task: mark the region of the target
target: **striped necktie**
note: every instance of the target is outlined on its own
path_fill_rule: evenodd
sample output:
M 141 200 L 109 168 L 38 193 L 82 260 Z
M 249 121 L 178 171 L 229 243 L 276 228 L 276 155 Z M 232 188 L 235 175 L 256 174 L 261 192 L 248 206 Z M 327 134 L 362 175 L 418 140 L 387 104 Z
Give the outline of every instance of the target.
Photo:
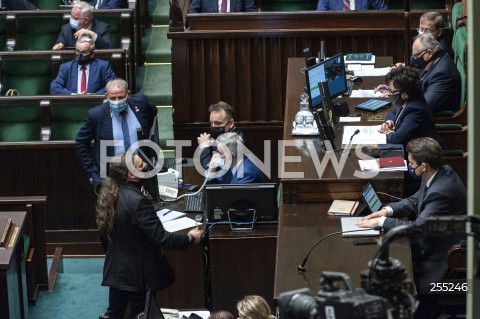
M 346 11 L 350 10 L 350 0 L 343 0 L 343 10 Z

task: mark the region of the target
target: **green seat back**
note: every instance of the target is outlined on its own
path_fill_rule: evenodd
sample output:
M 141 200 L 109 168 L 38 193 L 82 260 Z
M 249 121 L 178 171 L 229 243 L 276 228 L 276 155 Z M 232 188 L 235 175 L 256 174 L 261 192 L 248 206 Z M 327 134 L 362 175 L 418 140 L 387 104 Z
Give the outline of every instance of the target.
M 100 104 L 99 102 L 78 102 L 76 103 L 53 103 L 50 105 L 51 117 L 51 140 L 75 140 L 77 134 L 87 116 L 88 109 Z
M 426 0 L 420 1 L 416 0 L 412 0 L 411 3 L 411 9 L 445 9 L 445 1 L 443 0 Z M 389 3 L 389 8 L 392 9 L 403 9 L 404 7 L 404 0 L 390 0 Z
M 458 2 L 456 3 L 455 3 L 452 9 L 452 27 L 455 32 L 456 30 L 456 21 L 458 17 L 463 15 L 463 11 L 462 2 Z
M 263 11 L 309 11 L 316 10 L 317 4 L 318 1 L 306 0 L 299 0 L 295 1 L 289 0 L 264 0 L 262 4 L 263 7 Z
M 444 123 L 446 124 L 440 123 L 436 123 L 435 126 L 437 131 L 458 131 L 462 130 L 462 126 L 463 125 L 454 123 L 456 124 Z
M 11 142 L 34 141 L 40 140 L 40 132 L 41 128 L 40 121 L 40 108 L 38 104 L 35 104 L 0 104 L 0 142 Z
M 63 23 L 63 17 L 60 15 L 56 16 L 17 16 L 16 21 L 16 51 L 25 50 L 51 50 L 57 39 Z
M 2 61 L 3 78 L 2 81 L 4 83 L 3 94 L 10 89 L 17 89 L 21 95 L 48 95 L 50 84 L 52 80 L 51 73 L 51 60 L 49 56 L 44 58 L 9 58 Z
M 55 10 L 59 9 L 59 5 L 64 4 L 64 2 L 60 0 L 28 0 L 32 3 L 39 9 L 44 10 Z
M 451 149 L 453 150 L 442 150 L 443 157 L 444 156 L 457 156 L 462 157 L 464 154 L 463 150 L 457 150 Z
M 455 31 L 452 43 L 452 48 L 454 52 L 454 61 L 459 72 L 461 77 L 461 87 L 462 85 L 461 94 L 460 105 L 461 109 L 464 106 L 466 86 L 466 75 L 465 62 L 467 57 L 465 55 L 465 47 L 467 43 L 467 30 L 465 26 L 462 26 Z
M 17 89 L 20 95 L 46 95 L 50 94 L 50 82 L 52 82 L 51 60 L 49 56 L 44 58 L 4 58 L 2 61 L 2 81 L 4 84 L 3 93 L 10 89 Z
M 102 16 L 98 18 L 100 20 L 108 24 L 109 24 L 111 32 L 112 42 L 112 48 L 122 48 L 121 43 L 121 36 L 120 17 L 117 15 L 113 16 Z

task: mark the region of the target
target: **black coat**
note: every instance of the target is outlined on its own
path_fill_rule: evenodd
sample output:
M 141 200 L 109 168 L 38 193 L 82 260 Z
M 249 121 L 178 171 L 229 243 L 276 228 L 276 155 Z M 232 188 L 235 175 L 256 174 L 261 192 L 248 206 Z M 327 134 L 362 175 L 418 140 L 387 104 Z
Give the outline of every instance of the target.
M 190 246 L 189 237 L 185 234 L 180 234 L 167 232 L 160 221 L 153 206 L 141 193 L 141 185 L 137 183 L 129 183 L 119 190 L 115 223 L 115 232 L 108 243 L 104 266 L 102 285 L 126 291 L 145 292 L 150 288 L 155 291 L 165 287 L 160 267 L 162 254 L 162 249 L 186 250 Z

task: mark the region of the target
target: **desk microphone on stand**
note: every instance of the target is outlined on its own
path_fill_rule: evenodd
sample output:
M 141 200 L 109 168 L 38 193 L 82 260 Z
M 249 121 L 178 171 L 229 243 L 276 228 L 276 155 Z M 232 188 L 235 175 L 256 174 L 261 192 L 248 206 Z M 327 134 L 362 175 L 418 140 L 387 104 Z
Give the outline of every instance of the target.
M 305 266 L 310 254 L 317 245 L 325 239 L 334 235 L 342 234 L 346 233 L 359 232 L 364 231 L 375 230 L 379 231 L 382 230 L 382 226 L 377 226 L 373 228 L 357 229 L 358 230 L 342 231 L 334 232 L 326 235 L 318 240 L 312 247 L 308 252 L 302 262 L 297 268 L 298 272 L 305 272 L 306 270 Z
M 358 128 L 351 136 L 349 142 L 349 143 L 346 149 L 345 148 L 342 154 L 342 156 L 348 156 L 348 155 L 350 152 L 350 150 L 352 142 L 354 136 L 360 133 L 360 131 Z

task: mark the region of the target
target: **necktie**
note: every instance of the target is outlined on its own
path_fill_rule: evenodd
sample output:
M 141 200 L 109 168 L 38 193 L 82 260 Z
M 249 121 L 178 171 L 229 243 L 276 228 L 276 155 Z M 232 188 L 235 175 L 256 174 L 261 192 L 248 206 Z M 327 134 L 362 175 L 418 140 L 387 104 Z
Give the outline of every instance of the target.
M 222 13 L 226 13 L 227 11 L 227 0 L 223 0 L 221 1 L 221 5 L 220 12 Z
M 129 147 L 130 149 L 131 143 L 130 138 L 128 125 L 126 116 L 127 112 L 126 110 L 125 110 L 120 113 L 122 123 L 123 139 L 125 151 L 127 151 Z
M 343 10 L 350 10 L 350 0 L 343 0 Z
M 86 90 L 87 83 L 86 74 L 86 66 L 82 66 L 81 68 L 82 72 L 81 83 L 81 93 L 85 92 Z

